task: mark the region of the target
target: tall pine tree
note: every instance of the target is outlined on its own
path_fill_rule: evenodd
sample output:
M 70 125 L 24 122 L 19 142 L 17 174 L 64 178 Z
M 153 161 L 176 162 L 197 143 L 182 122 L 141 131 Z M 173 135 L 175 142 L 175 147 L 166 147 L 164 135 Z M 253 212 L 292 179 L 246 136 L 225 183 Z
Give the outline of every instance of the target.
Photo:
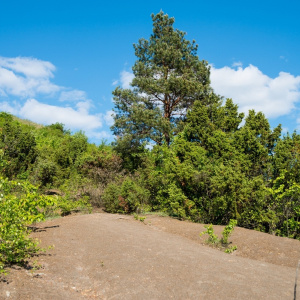
M 128 147 L 138 146 L 145 141 L 155 143 L 159 145 L 164 144 L 170 145 L 172 138 L 180 129 L 181 122 L 185 120 L 187 112 L 195 101 L 199 100 L 204 103 L 219 101 L 219 98 L 211 96 L 213 92 L 210 87 L 210 70 L 206 61 L 200 61 L 197 55 L 197 46 L 194 41 L 191 42 L 185 39 L 185 33 L 173 28 L 174 19 L 161 12 L 156 15 L 152 14 L 153 26 L 153 32 L 148 40 L 141 38 L 134 47 L 137 60 L 133 67 L 134 78 L 132 82 L 132 89 L 123 89 L 118 87 L 113 91 L 115 106 L 115 123 L 112 129 L 115 135 L 119 138 L 119 142 Z

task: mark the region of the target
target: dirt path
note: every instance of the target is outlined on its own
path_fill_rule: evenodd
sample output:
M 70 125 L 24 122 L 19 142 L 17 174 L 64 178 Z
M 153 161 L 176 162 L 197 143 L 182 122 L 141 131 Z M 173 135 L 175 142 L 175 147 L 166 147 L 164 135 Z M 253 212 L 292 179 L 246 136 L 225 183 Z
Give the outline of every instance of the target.
M 41 230 L 34 235 L 41 239 L 44 246 L 54 244 L 55 248 L 37 259 L 43 268 L 39 270 L 12 270 L 8 278 L 8 283 L 0 282 L 0 299 L 41 299 L 45 300 L 74 299 L 293 299 L 293 295 L 296 267 L 300 254 L 300 245 L 299 241 L 276 237 L 253 231 L 236 228 L 231 240 L 239 247 L 234 254 L 229 255 L 215 249 L 202 245 L 203 241 L 199 238 L 199 234 L 203 229 L 203 225 L 190 223 L 157 216 L 147 216 L 144 223 L 134 220 L 132 216 L 124 216 L 99 213 L 97 214 L 72 216 L 53 220 L 40 224 Z M 300 300 L 300 281 L 298 295 Z M 222 231 L 218 226 L 216 231 Z

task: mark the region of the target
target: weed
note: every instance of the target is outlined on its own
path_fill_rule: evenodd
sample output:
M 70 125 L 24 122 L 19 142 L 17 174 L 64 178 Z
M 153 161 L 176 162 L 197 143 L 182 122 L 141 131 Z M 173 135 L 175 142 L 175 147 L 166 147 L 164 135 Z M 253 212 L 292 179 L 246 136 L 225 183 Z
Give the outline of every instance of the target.
M 146 218 L 145 216 L 141 216 L 141 218 L 138 214 L 134 213 L 133 215 L 135 219 L 136 220 L 140 220 L 138 221 L 144 222 Z
M 226 250 L 225 248 L 225 253 L 228 253 L 229 254 L 235 251 L 236 249 L 237 251 L 237 246 L 235 245 L 231 246 L 229 246 Z
M 229 222 L 229 224 L 225 226 L 224 231 L 223 229 L 221 241 L 223 245 L 228 245 L 228 239 L 232 232 L 233 232 L 234 228 L 237 224 L 237 220 L 231 219 Z
M 43 268 L 42 264 L 38 263 L 37 259 L 36 261 L 35 259 L 32 264 L 31 271 L 29 271 L 33 274 L 34 272 Z
M 207 243 L 212 244 L 218 244 L 220 241 L 216 234 L 214 232 L 213 225 L 211 224 L 207 225 L 205 225 L 206 231 L 201 232 L 200 235 L 201 236 L 205 234 L 208 234 L 209 236 L 207 240 L 206 241 Z
M 228 225 L 226 225 L 222 233 L 222 237 L 221 239 L 214 233 L 213 224 L 205 225 L 206 231 L 201 232 L 200 235 L 201 236 L 207 233 L 209 237 L 206 241 L 206 243 L 216 247 L 219 248 L 225 249 L 225 253 L 231 253 L 238 249 L 236 245 L 229 246 L 228 238 L 232 233 L 238 221 L 231 219 Z

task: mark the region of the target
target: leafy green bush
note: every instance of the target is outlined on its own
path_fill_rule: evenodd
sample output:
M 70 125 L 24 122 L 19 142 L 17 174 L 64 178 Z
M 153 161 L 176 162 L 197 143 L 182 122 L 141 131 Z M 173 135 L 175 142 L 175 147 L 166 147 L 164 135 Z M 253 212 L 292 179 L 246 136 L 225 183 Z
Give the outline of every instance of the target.
M 46 207 L 55 205 L 53 197 L 40 195 L 37 192 L 37 188 L 27 182 L 22 182 L 10 181 L 1 177 L 0 180 L 0 271 L 3 271 L 6 266 L 15 263 L 23 263 L 33 254 L 41 250 L 38 246 L 38 242 L 28 237 L 30 232 L 28 227 L 30 224 L 43 220 L 45 216 L 42 212 Z
M 63 197 L 58 197 L 57 203 L 55 207 L 54 206 L 54 211 L 56 211 L 56 207 L 58 210 L 60 215 L 65 216 L 75 212 L 86 212 L 90 213 L 92 209 L 91 205 L 90 205 L 88 197 L 84 197 L 81 199 L 74 201 L 76 200 L 71 200 L 67 198 Z
M 36 165 L 35 172 L 35 177 L 38 182 L 41 182 L 42 185 L 45 186 L 48 184 L 52 184 L 55 177 L 57 173 L 58 167 L 56 163 L 48 159 L 43 159 L 45 160 L 39 160 Z
M 0 272 L 4 272 L 5 267 L 12 264 L 24 264 L 28 258 L 42 250 L 38 245 L 38 241 L 29 237 L 30 232 L 30 225 L 45 219 L 45 217 L 57 215 L 65 215 L 79 211 L 90 211 L 91 207 L 88 203 L 88 199 L 84 198 L 77 201 L 73 201 L 65 197 L 45 195 L 38 194 L 38 188 L 26 181 L 19 182 L 6 179 L 0 177 Z
M 124 181 L 120 184 L 114 183 L 109 184 L 105 190 L 103 196 L 102 196 L 105 209 L 107 212 L 116 213 L 131 213 L 136 211 L 142 206 L 148 202 L 149 196 L 149 191 L 142 187 L 134 180 L 128 177 L 126 177 Z
M 269 224 L 270 232 L 274 231 L 277 235 L 286 236 L 292 238 L 300 239 L 300 184 L 296 182 L 294 178 L 290 179 L 289 176 L 290 175 L 287 170 L 283 170 L 281 173 L 276 179 L 272 181 L 272 188 L 265 188 L 270 193 L 271 199 L 269 207 L 270 214 L 273 218 L 270 217 Z
M 12 116 L 6 113 L 0 112 L 0 148 L 3 151 L 1 156 L 6 162 L 5 166 L 0 169 L 1 172 L 11 179 L 16 178 L 18 174 L 22 174 L 23 172 L 23 177 L 26 177 L 26 172 L 32 165 L 35 161 L 37 156 L 36 142 L 34 136 L 28 127 L 29 126 L 21 126 L 18 121 L 14 121 Z

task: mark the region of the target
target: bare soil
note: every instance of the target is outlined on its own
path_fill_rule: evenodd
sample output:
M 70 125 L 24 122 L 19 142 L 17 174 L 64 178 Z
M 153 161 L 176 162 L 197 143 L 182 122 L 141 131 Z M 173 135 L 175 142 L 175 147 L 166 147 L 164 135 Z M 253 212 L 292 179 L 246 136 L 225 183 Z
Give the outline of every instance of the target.
M 237 227 L 230 238 L 232 245 L 237 245 L 238 250 L 231 254 L 227 254 L 217 249 L 212 248 L 205 244 L 206 236 L 199 237 L 199 233 L 205 230 L 203 225 L 154 215 L 147 215 L 144 222 L 136 220 L 131 216 L 115 215 L 103 213 L 96 213 L 88 215 L 76 215 L 47 221 L 39 224 L 39 229 L 32 235 L 40 240 L 43 247 L 54 245 L 54 249 L 48 251 L 31 262 L 37 268 L 31 269 L 12 268 L 5 281 L 0 282 L 0 299 L 36 300 L 85 299 L 293 299 L 296 269 L 300 255 L 300 242 Z M 223 228 L 215 225 L 215 231 L 220 234 Z M 300 300 L 300 278 L 298 278 L 298 297 Z

